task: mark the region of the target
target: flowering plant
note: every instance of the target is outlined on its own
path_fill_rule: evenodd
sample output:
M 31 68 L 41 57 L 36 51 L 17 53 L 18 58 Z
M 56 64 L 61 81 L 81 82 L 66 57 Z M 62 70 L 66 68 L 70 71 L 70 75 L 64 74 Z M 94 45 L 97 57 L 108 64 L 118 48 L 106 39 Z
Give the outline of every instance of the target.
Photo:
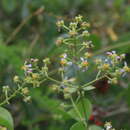
M 96 56 L 91 52 L 94 46 L 92 42 L 89 37 L 90 35 L 89 31 L 90 24 L 83 21 L 83 17 L 79 15 L 74 18 L 72 22 L 71 21 L 67 27 L 63 20 L 58 21 L 57 24 L 59 30 L 65 30 L 67 34 L 58 38 L 56 42 L 57 47 L 65 50 L 60 55 L 58 59 L 57 69 L 54 71 L 49 71 L 50 69 L 49 67 L 51 63 L 51 59 L 47 58 L 43 59 L 43 63 L 40 67 L 39 64 L 38 59 L 32 59 L 25 61 L 25 62 L 22 68 L 24 71 L 24 78 L 20 78 L 19 76 L 14 76 L 14 81 L 17 86 L 13 93 L 9 86 L 3 86 L 3 92 L 5 96 L 5 99 L 1 101 L 0 106 L 7 104 L 9 104 L 11 99 L 15 97 L 18 94 L 22 95 L 25 102 L 31 101 L 31 97 L 29 94 L 29 90 L 30 86 L 38 87 L 45 82 L 49 80 L 51 83 L 51 89 L 59 94 L 63 94 L 65 102 L 61 104 L 61 108 L 68 113 L 71 117 L 77 121 L 69 130 L 87 130 L 102 129 L 99 127 L 89 125 L 89 121 L 92 114 L 92 105 L 87 95 L 88 92 L 96 88 L 94 84 L 103 79 L 107 79 L 107 84 L 117 84 L 119 79 L 123 76 L 125 76 L 127 72 L 130 72 L 130 68 L 126 65 L 128 64 L 124 61 L 125 57 L 125 54 L 118 55 L 115 51 L 107 52 L 104 57 L 100 57 Z M 91 67 L 93 64 L 95 68 L 95 74 L 91 80 L 84 83 L 80 83 L 79 76 L 82 74 L 87 74 L 87 72 Z M 112 127 L 110 123 L 105 123 L 105 130 L 112 130 Z M 13 125 L 8 125 L 7 126 L 5 122 L 0 124 L 8 128 L 13 129 Z M 54 73 L 58 73 L 60 80 L 53 77 Z M 68 74 L 72 70 L 75 72 L 72 74 Z M 12 120 L 8 123 L 12 124 Z

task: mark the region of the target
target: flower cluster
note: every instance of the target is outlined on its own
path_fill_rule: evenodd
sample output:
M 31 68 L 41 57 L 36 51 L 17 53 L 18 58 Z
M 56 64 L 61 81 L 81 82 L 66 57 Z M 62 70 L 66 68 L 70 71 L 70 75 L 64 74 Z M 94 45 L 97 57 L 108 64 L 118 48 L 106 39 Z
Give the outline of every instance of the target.
M 34 87 L 39 87 L 40 83 L 40 76 L 41 78 L 39 71 L 39 69 L 37 65 L 38 61 L 37 59 L 32 59 L 28 61 L 25 61 L 24 66 L 22 68 L 24 71 L 25 75 L 24 82 L 28 84 L 33 84 Z
M 70 59 L 67 58 L 67 54 L 65 53 L 61 55 L 60 58 L 61 58 L 60 61 L 61 66 L 72 65 L 72 62 L 68 60 Z
M 5 95 L 5 99 L 2 103 L 2 104 L 9 103 L 10 99 L 16 96 L 16 94 L 20 94 L 24 97 L 24 101 L 26 102 L 30 101 L 31 98 L 29 94 L 29 90 L 30 86 L 37 87 L 38 87 L 45 81 L 50 81 L 49 84 L 50 85 L 52 90 L 63 94 L 64 99 L 70 99 L 69 106 L 72 108 L 76 109 L 72 112 L 76 112 L 76 119 L 80 120 L 84 125 L 87 129 L 87 122 L 88 120 L 86 116 L 86 110 L 91 109 L 85 107 L 91 107 L 91 105 L 88 100 L 85 99 L 85 93 L 88 91 L 95 89 L 95 87 L 93 86 L 95 82 L 99 81 L 104 78 L 108 79 L 108 82 L 112 84 L 117 84 L 119 78 L 123 76 L 128 72 L 130 72 L 130 68 L 128 67 L 126 62 L 124 61 L 125 57 L 125 54 L 118 55 L 115 51 L 109 52 L 107 52 L 105 57 L 97 58 L 93 61 L 94 57 L 95 58 L 91 51 L 94 46 L 91 41 L 89 37 L 90 36 L 89 29 L 90 25 L 87 21 L 83 21 L 83 17 L 79 15 L 74 18 L 72 22 L 70 22 L 68 26 L 66 26 L 63 20 L 58 21 L 57 24 L 58 28 L 66 30 L 66 35 L 63 36 L 65 37 L 59 37 L 57 41 L 56 40 L 56 45 L 57 45 L 63 49 L 62 54 L 60 54 L 58 62 L 59 65 L 55 72 L 58 74 L 60 73 L 60 79 L 55 79 L 59 76 L 51 76 L 55 73 L 50 72 L 49 65 L 51 63 L 49 58 L 47 58 L 43 59 L 42 63 L 39 68 L 39 66 L 38 59 L 32 59 L 25 61 L 25 62 L 22 68 L 24 71 L 24 78 L 21 79 L 19 76 L 14 76 L 14 81 L 17 86 L 15 91 L 11 94 L 9 94 L 9 86 L 4 86 L 3 88 L 3 92 Z M 83 84 L 78 81 L 78 72 L 87 72 L 91 66 L 91 62 L 95 64 L 96 62 L 96 68 L 97 72 L 95 75 L 95 79 L 91 79 L 91 77 L 90 76 L 90 81 Z M 105 125 L 105 130 L 114 130 L 109 122 L 108 121 Z M 74 74 L 68 76 L 66 72 L 71 71 L 71 69 L 74 69 Z M 101 125 L 101 124 L 102 123 L 97 120 L 93 120 L 96 124 Z M 84 104 L 89 103 L 86 105 Z M 121 63 L 124 62 L 124 64 Z M 71 106 L 70 104 L 71 101 Z
M 84 23 L 83 18 L 80 14 L 79 16 L 76 16 L 73 20 L 68 26 L 66 26 L 63 20 L 57 22 L 57 23 L 58 28 L 65 29 L 67 32 L 66 37 L 59 37 L 56 42 L 56 45 L 60 46 L 64 48 L 65 52 L 61 57 L 61 65 L 70 65 L 74 64 L 78 67 L 84 71 L 87 70 L 89 64 L 88 61 L 88 57 L 89 59 L 92 55 L 92 53 L 88 51 L 93 47 L 92 41 L 89 40 L 90 33 L 89 33 L 88 29 L 90 26 L 91 25 L 87 22 L 85 22 Z M 66 53 L 67 51 L 67 55 Z
M 130 72 L 130 68 L 128 67 L 126 62 L 124 62 L 124 65 L 121 65 L 121 64 L 125 58 L 125 54 L 118 55 L 116 52 L 117 51 L 111 51 L 113 52 L 108 52 L 106 53 L 106 57 L 96 59 L 95 62 L 97 66 L 97 69 L 101 72 L 105 74 L 106 74 L 107 78 L 108 78 L 108 82 L 111 83 L 117 84 L 118 83 L 118 79 L 122 76 L 123 76 L 128 72 Z
M 112 128 L 112 126 L 111 122 L 106 122 L 104 126 L 105 128 L 105 130 L 115 130 L 115 128 Z

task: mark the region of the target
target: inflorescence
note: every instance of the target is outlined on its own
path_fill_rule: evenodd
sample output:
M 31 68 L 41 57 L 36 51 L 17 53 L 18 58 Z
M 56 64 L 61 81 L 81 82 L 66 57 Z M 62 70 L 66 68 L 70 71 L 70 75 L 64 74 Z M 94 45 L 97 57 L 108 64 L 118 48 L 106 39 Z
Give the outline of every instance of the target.
M 59 80 L 52 78 L 53 73 L 49 72 L 49 65 L 51 64 L 51 60 L 48 58 L 43 59 L 43 63 L 41 67 L 39 67 L 38 63 L 39 65 L 38 59 L 32 59 L 25 61 L 25 62 L 22 68 L 24 71 L 24 78 L 20 78 L 19 76 L 14 76 L 14 81 L 17 86 L 15 91 L 12 93 L 9 86 L 3 86 L 3 92 L 5 95 L 5 100 L 0 104 L 2 105 L 8 103 L 14 97 L 18 94 L 20 94 L 24 97 L 24 101 L 26 102 L 30 101 L 31 97 L 29 94 L 29 90 L 30 86 L 37 87 L 39 87 L 43 82 L 48 81 L 48 80 L 52 82 L 51 88 L 55 91 L 61 93 L 63 93 L 64 98 L 66 99 L 70 99 L 73 95 L 74 94 L 80 95 L 87 91 L 91 90 L 95 88 L 93 85 L 95 82 L 101 79 L 106 78 L 108 79 L 108 83 L 113 84 L 117 84 L 120 77 L 125 76 L 127 72 L 130 72 L 130 69 L 127 64 L 124 60 L 125 58 L 125 54 L 121 54 L 119 55 L 115 52 L 117 51 L 108 52 L 104 55 L 106 56 L 100 58 L 93 55 L 92 50 L 94 46 L 92 42 L 89 37 L 90 37 L 89 29 L 90 25 L 90 23 L 83 21 L 83 17 L 79 15 L 74 18 L 72 22 L 70 22 L 67 26 L 63 20 L 58 21 L 56 24 L 60 30 L 64 30 L 66 35 L 62 35 L 64 36 L 58 38 L 56 42 L 57 47 L 61 48 L 63 50 L 58 59 L 59 68 L 56 70 L 60 76 L 60 80 Z M 67 77 L 66 74 L 67 69 L 74 67 L 76 68 L 75 71 L 80 71 L 83 73 L 88 71 L 91 67 L 91 62 L 92 62 L 97 66 L 95 66 L 97 74 L 95 75 L 95 79 L 93 79 L 89 82 L 88 82 L 83 85 L 78 84 L 77 78 L 75 75 L 71 77 Z M 106 129 L 107 130 L 109 130 L 109 126 L 107 122 L 105 125 Z

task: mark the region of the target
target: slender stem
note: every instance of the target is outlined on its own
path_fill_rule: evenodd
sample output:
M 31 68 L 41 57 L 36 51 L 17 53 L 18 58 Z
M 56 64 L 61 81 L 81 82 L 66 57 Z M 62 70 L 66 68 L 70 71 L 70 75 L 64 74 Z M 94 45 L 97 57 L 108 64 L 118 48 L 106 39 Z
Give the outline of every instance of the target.
M 62 82 L 64 79 L 64 72 L 62 70 L 61 75 Z M 63 69 L 64 71 L 64 67 L 63 65 Z
M 67 30 L 70 31 L 70 29 L 68 27 L 64 25 L 63 27 Z
M 46 78 L 50 80 L 59 84 L 61 84 L 61 82 L 52 78 L 47 75 Z
M 2 106 L 6 104 L 9 104 L 9 102 L 12 98 L 16 96 L 23 87 L 25 84 L 24 82 L 20 87 L 18 84 L 18 88 L 19 89 L 15 90 L 13 94 L 9 96 L 8 97 L 6 93 L 6 98 L 2 103 L 1 101 L 0 106 Z M 51 78 L 51 77 L 45 76 L 51 80 L 55 81 L 55 82 L 59 83 L 61 82 L 54 79 Z M 40 82 L 43 82 L 47 80 L 48 79 L 45 79 Z M 51 74 L 51 73 L 50 72 L 50 74 Z M 53 74 L 53 73 L 52 72 L 52 74 Z
M 8 98 L 8 92 L 6 90 L 5 94 L 5 98 L 7 99 L 4 99 L 8 102 L 5 103 L 9 104 L 9 101 L 7 100 Z
M 85 121 L 84 122 L 86 128 L 87 128 L 86 117 L 85 119 L 86 115 L 86 110 L 83 99 L 83 95 L 81 94 L 82 95 L 81 98 L 81 103 L 83 108 L 84 116 Z
M 47 80 L 48 79 L 44 79 L 40 81 L 40 84 Z
M 76 100 L 76 104 L 78 102 L 81 96 L 79 95 Z
M 110 81 L 112 79 L 110 77 L 106 75 L 106 79 L 107 77 Z
M 10 100 L 17 95 L 18 92 L 19 94 L 19 90 L 20 91 L 22 87 L 20 87 L 16 90 L 15 91 L 15 92 L 7 98 L 6 97 L 6 101 L 5 99 L 4 101 L 0 103 L 0 106 L 5 105 L 8 101 L 9 103 L 9 99 Z
M 105 75 L 103 76 L 102 76 L 94 80 L 90 81 L 91 82 L 84 84 L 82 87 L 81 85 L 82 88 L 90 85 L 101 79 L 105 78 L 107 76 Z
M 101 74 L 101 70 L 99 70 L 97 74 L 96 78 L 97 80 L 100 74 Z
M 47 75 L 46 74 L 46 78 L 52 81 L 57 83 L 57 84 L 61 85 L 62 82 L 59 81 L 50 77 Z M 71 87 L 73 87 L 73 85 L 66 83 L 64 84 L 67 85 Z
M 70 98 L 73 106 L 79 117 L 82 122 L 82 117 L 77 107 L 74 102 L 73 98 L 72 97 Z
M 77 107 L 74 102 L 73 98 L 72 97 L 70 98 L 73 106 L 81 121 L 82 122 L 84 123 L 85 127 L 87 127 L 86 121 L 82 118 L 82 116 L 79 111 Z
M 79 54 L 85 47 L 83 45 L 82 49 L 81 47 L 78 53 Z

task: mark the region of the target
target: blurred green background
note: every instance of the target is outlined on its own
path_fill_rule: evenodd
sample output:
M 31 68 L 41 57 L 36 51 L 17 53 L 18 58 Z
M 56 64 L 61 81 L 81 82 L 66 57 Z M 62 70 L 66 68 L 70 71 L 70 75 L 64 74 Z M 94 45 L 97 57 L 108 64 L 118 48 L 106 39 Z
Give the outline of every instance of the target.
M 83 15 L 85 19 L 91 23 L 91 29 L 90 31 L 92 34 L 91 38 L 95 46 L 94 53 L 102 55 L 103 52 L 110 50 L 115 50 L 119 53 L 126 53 L 126 59 L 129 65 L 130 61 L 130 0 L 0 0 L 0 85 L 10 85 L 10 88 L 14 86 L 12 79 L 13 76 L 17 74 L 18 75 L 23 76 L 23 72 L 20 69 L 26 59 L 31 58 L 37 58 L 42 59 L 48 56 L 52 57 L 54 61 L 58 53 L 63 52 L 55 46 L 55 41 L 59 35 L 63 35 L 62 32 L 58 32 L 55 24 L 58 19 L 63 19 L 67 22 L 71 21 L 71 18 L 79 14 Z M 15 122 L 15 130 L 68 130 L 69 128 L 75 121 L 70 118 L 66 113 L 60 111 L 59 106 L 62 101 L 60 98 L 53 94 L 48 87 L 49 83 L 43 85 L 39 88 L 33 89 L 31 90 L 32 102 L 28 104 L 23 102 L 19 97 L 13 100 L 11 105 L 8 105 L 7 107 L 13 115 Z M 119 82 L 121 83 L 111 87 L 106 94 L 95 92 L 93 97 L 97 96 L 96 97 L 96 101 L 94 98 L 92 101 L 98 109 L 101 108 L 105 112 L 109 111 L 110 113 L 107 117 L 100 113 L 99 118 L 102 122 L 108 121 L 112 121 L 114 127 L 118 129 L 124 128 L 126 130 L 130 130 L 130 113 L 129 109 L 130 103 L 130 76 L 129 75 Z M 93 73 L 93 69 L 88 72 Z M 101 88 L 104 85 L 100 84 Z M 85 80 L 85 77 L 82 78 Z M 55 61 L 54 65 L 55 68 Z

